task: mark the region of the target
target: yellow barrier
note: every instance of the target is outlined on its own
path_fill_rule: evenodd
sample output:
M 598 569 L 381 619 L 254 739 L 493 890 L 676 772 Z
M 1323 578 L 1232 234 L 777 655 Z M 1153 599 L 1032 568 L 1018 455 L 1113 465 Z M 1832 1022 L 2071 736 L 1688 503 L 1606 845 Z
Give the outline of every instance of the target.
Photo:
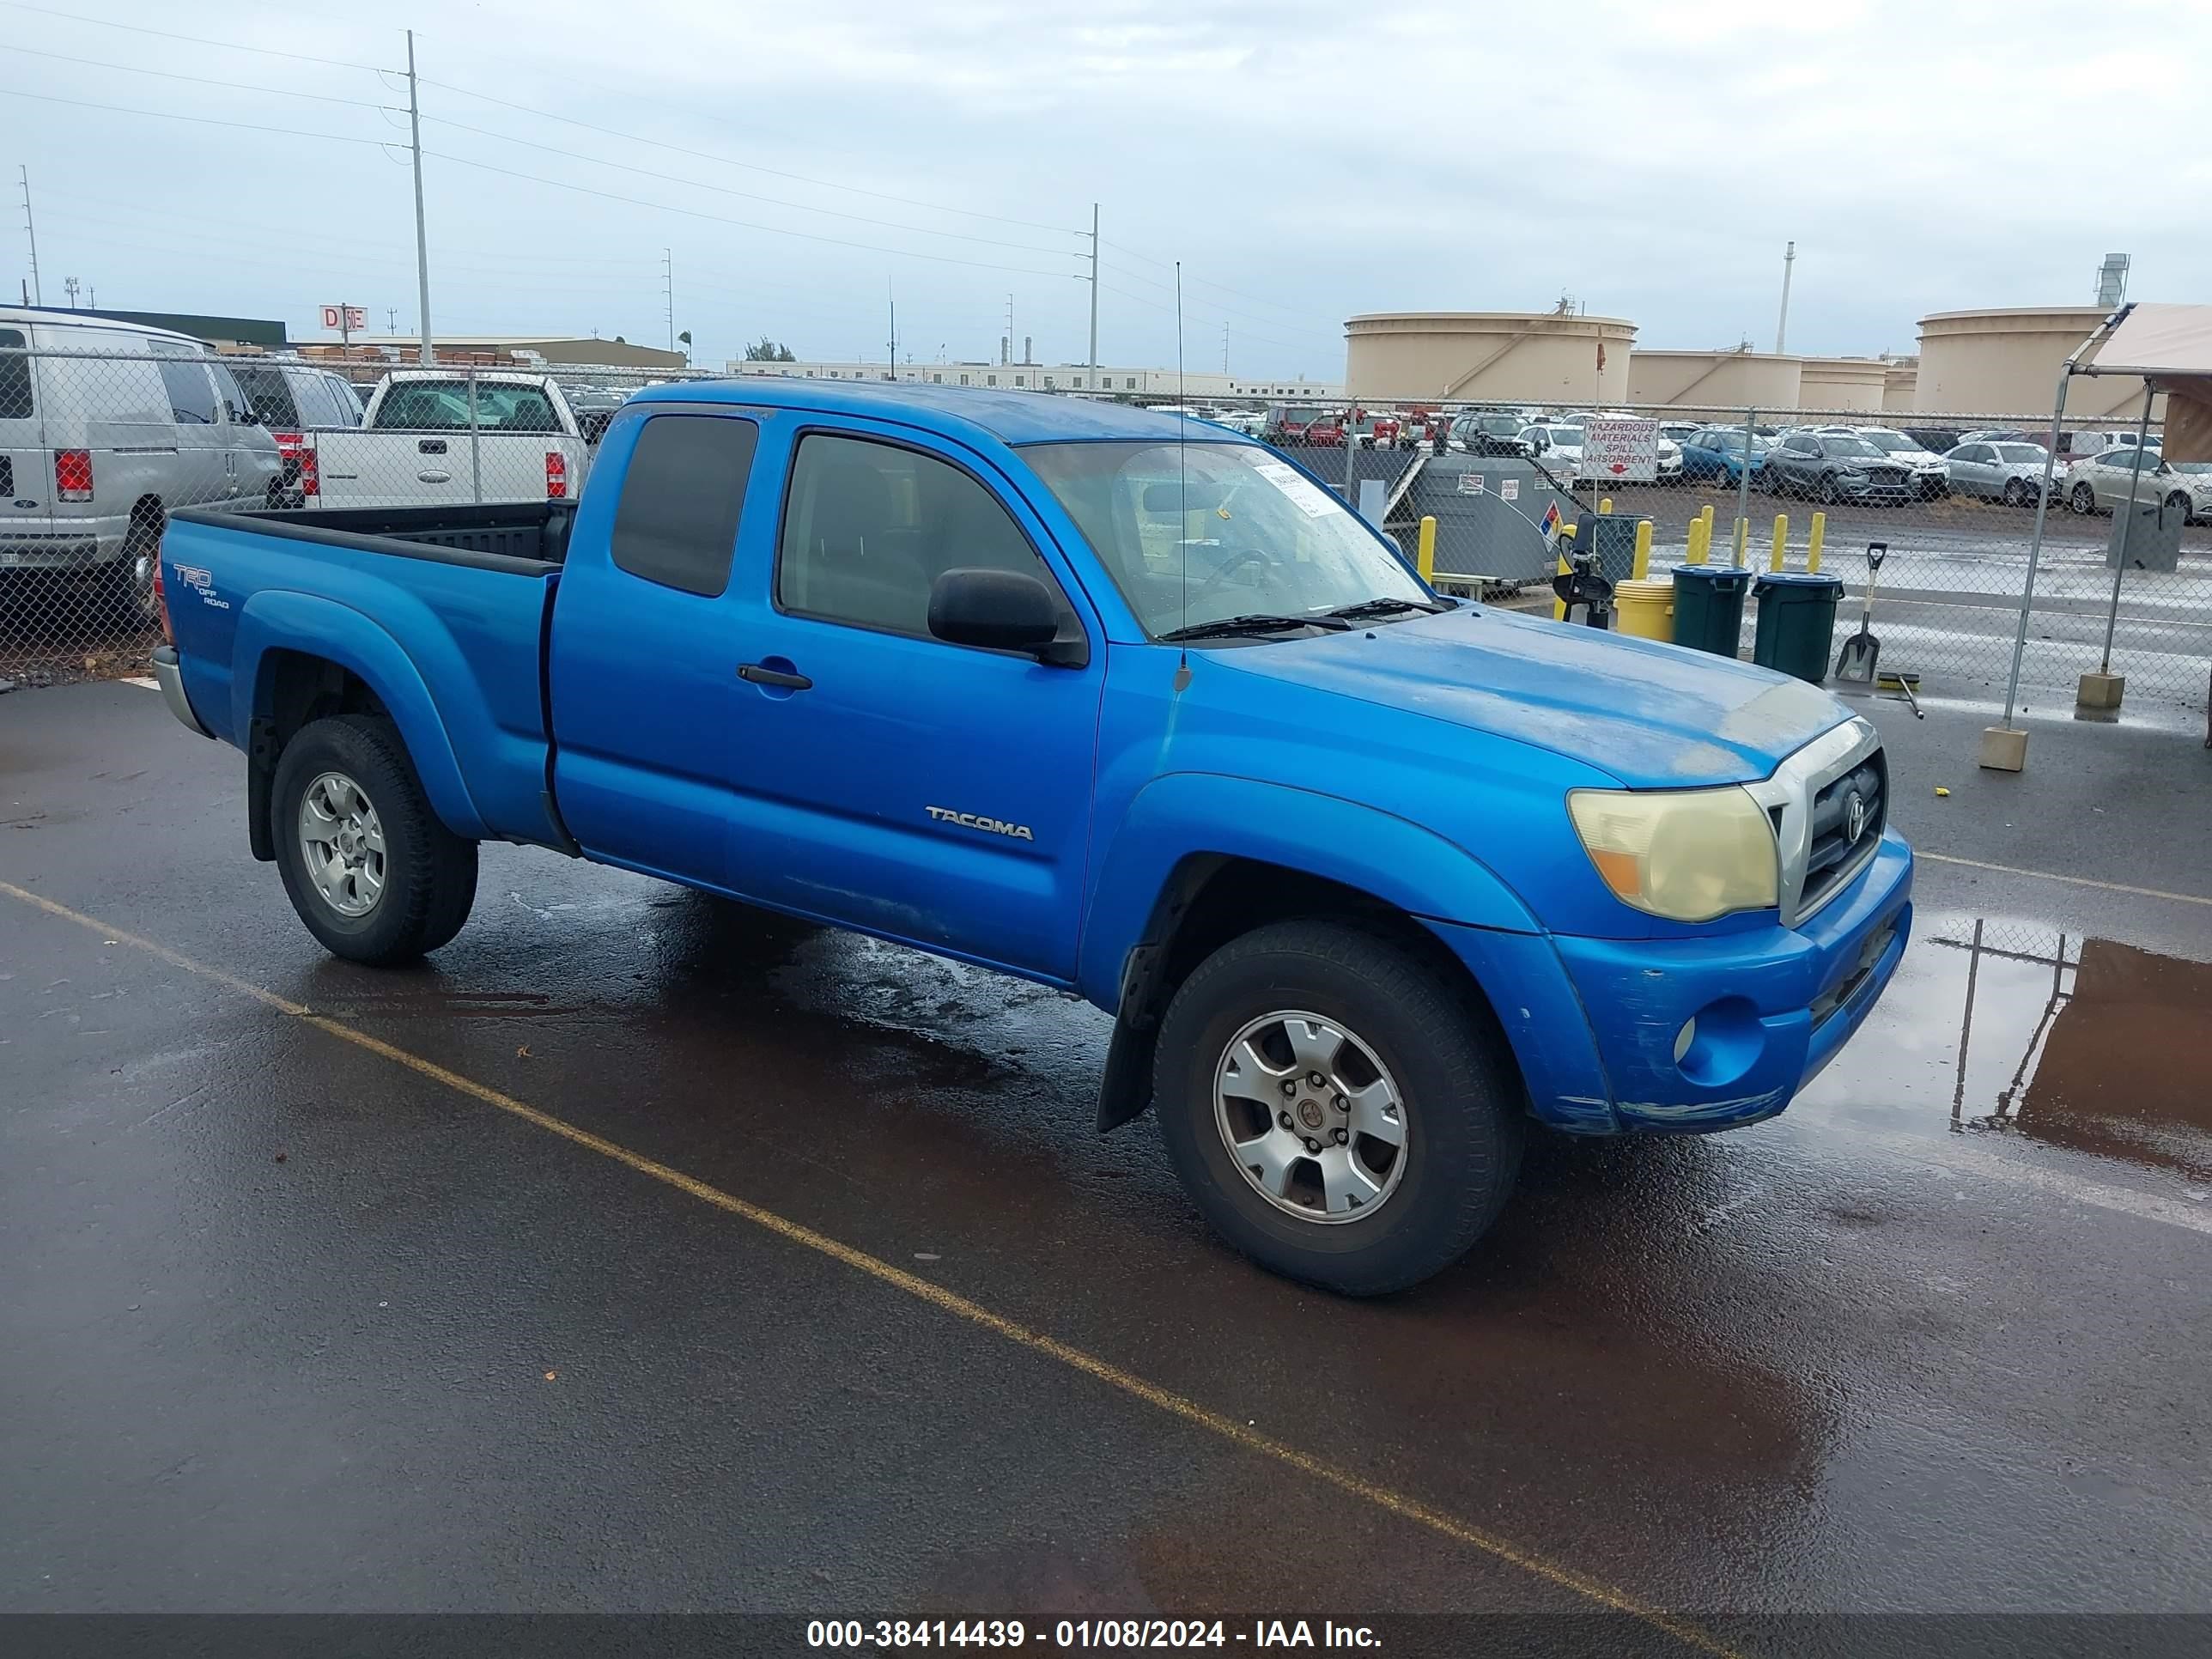
M 1554 620 L 1564 621 L 1567 616 L 1568 606 L 1565 601 L 1555 597 L 1553 614 Z M 1557 560 L 1556 574 L 1571 574 L 1571 567 L 1565 555 L 1559 555 Z M 1572 525 L 1563 526 L 1563 535 L 1567 541 L 1571 542 L 1574 528 Z
M 1816 510 L 1812 515 L 1809 532 L 1807 569 L 1809 574 L 1818 574 L 1820 568 L 1826 525 L 1826 514 Z
M 1431 515 L 1424 517 L 1419 520 L 1417 547 L 1417 565 L 1419 574 L 1425 582 L 1432 582 L 1434 578 L 1435 554 L 1438 521 Z
M 1785 568 L 1789 520 L 1786 514 L 1777 514 L 1773 522 L 1770 568 L 1772 572 L 1782 572 Z
M 1692 519 L 1689 524 L 1686 550 L 1686 562 L 1695 565 L 1706 563 L 1710 550 L 1711 533 L 1710 506 L 1707 512 Z
M 1654 527 L 1652 521 L 1647 519 L 1638 520 L 1636 530 L 1632 574 L 1632 580 L 1642 581 L 1648 578 Z
M 1613 510 L 1613 502 L 1612 498 L 1601 498 L 1596 511 L 1601 515 L 1610 515 Z
M 1735 520 L 1733 563 L 1735 568 L 1741 568 L 1747 566 L 1748 520 L 1740 516 Z

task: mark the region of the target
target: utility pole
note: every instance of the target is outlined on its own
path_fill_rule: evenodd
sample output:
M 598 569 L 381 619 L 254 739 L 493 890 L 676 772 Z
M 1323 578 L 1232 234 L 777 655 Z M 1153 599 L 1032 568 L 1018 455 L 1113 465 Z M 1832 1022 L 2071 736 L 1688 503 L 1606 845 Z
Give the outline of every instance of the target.
M 77 279 L 73 276 L 68 276 L 64 279 L 64 288 L 68 298 L 69 309 L 76 309 L 76 296 L 79 286 Z
M 1230 371 L 1230 325 L 1225 320 L 1223 328 L 1223 373 L 1226 375 Z
M 897 335 L 896 321 L 896 303 L 890 279 L 887 276 L 886 288 L 889 317 L 888 361 L 890 367 L 890 378 L 895 381 L 897 377 Z
M 396 307 L 387 307 L 387 333 L 397 334 L 396 318 Z
M 1784 277 L 1775 348 L 1776 355 L 1781 355 L 1784 349 L 1792 270 L 1795 257 L 1793 239 L 1786 246 Z
M 672 355 L 675 349 L 672 300 L 672 251 L 665 246 L 663 258 L 664 275 L 664 295 L 667 335 L 667 348 Z
M 1012 362 L 1015 343 L 1014 319 L 1014 295 L 1009 292 L 1007 301 L 1005 361 Z
M 410 118 L 417 246 L 419 325 L 419 362 L 427 366 L 434 362 L 430 311 L 419 121 L 419 102 L 412 29 L 406 30 Z
M 29 243 L 30 265 L 31 304 L 42 306 L 43 301 L 40 282 L 34 227 L 27 177 L 27 167 L 18 164 L 27 234 Z
M 1093 221 L 1091 234 L 1091 293 L 1088 365 L 1094 372 L 1091 378 L 1095 385 L 1098 360 L 1099 212 L 1098 204 L 1093 203 Z

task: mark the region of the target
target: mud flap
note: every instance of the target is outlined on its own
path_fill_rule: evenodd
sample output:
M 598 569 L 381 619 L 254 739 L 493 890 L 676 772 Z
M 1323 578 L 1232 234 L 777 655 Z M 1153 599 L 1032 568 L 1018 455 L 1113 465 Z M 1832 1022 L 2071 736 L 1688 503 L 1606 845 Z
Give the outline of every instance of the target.
M 257 715 L 250 722 L 247 750 L 248 769 L 248 798 L 247 801 L 249 845 L 252 858 L 259 861 L 274 862 L 276 854 L 270 815 L 274 772 L 279 752 L 275 720 Z

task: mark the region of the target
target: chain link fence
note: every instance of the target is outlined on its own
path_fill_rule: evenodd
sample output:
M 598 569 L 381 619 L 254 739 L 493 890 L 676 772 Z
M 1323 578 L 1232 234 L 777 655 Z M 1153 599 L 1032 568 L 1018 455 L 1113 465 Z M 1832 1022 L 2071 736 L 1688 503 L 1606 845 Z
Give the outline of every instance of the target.
M 1872 601 L 1882 670 L 1917 673 L 1922 694 L 2002 703 L 2011 665 L 2050 437 L 2048 416 L 1622 405 L 1602 412 L 1653 419 L 1661 435 L 1655 481 L 1609 483 L 1581 460 L 1586 411 L 1499 404 L 1445 404 L 1386 410 L 1274 404 L 1259 414 L 1261 435 L 1352 493 L 1378 464 L 1390 473 L 1384 526 L 1412 550 L 1419 517 L 1437 519 L 1435 568 L 1445 586 L 1486 596 L 1548 584 L 1553 556 L 1541 523 L 1553 504 L 1568 523 L 1602 512 L 1653 525 L 1652 574 L 1662 576 L 1686 556 L 1692 520 L 1710 514 L 1711 560 L 1767 569 L 1806 570 L 1817 532 L 1821 569 L 1845 585 L 1836 635 L 1856 629 L 1868 588 L 1869 547 L 1886 547 Z M 2212 653 L 2212 468 L 2162 464 L 2160 426 L 2103 421 L 2062 428 L 2021 667 L 2021 698 L 2030 707 L 2072 706 L 2079 675 L 2106 662 L 2127 680 L 2128 697 L 2203 708 Z M 2124 567 L 2111 553 L 2130 495 L 2179 534 L 2178 550 L 2162 550 L 2155 523 L 2135 522 Z M 1747 610 L 1741 654 L 1750 656 L 1755 604 Z M 1468 511 L 1468 497 L 1492 497 L 1487 514 Z M 1246 412 L 1221 407 L 1216 415 L 1233 423 Z
M 1582 462 L 1583 411 L 1518 404 L 1419 405 L 1385 410 L 1249 402 L 1203 406 L 1198 412 L 1281 447 L 1372 514 L 1413 554 L 1421 518 L 1437 519 L 1436 571 L 1447 588 L 1486 597 L 1547 587 L 1555 557 L 1551 528 L 1601 513 L 1652 523 L 1655 574 L 1686 557 L 1694 520 L 1710 517 L 1711 558 L 1806 568 L 1817 526 L 1822 569 L 1844 583 L 1837 638 L 1858 626 L 1873 544 L 1887 545 L 1872 604 L 1883 670 L 1917 672 L 1922 696 L 2001 702 L 2009 672 L 2049 431 L 2033 417 L 1679 407 L 1606 410 L 1651 417 L 1661 435 L 1655 481 L 1607 483 Z M 0 678 L 22 684 L 142 672 L 159 634 L 150 581 L 165 514 L 182 506 L 300 510 L 538 500 L 581 490 L 598 437 L 623 399 L 644 385 L 709 375 L 601 367 L 442 363 L 429 368 L 368 357 L 219 356 L 155 341 L 142 351 L 33 349 L 0 329 Z M 2063 432 L 2022 664 L 2022 700 L 2029 708 L 2072 705 L 2077 676 L 2105 659 L 2128 681 L 2128 698 L 2202 707 L 2212 647 L 2212 472 L 2148 464 L 2135 476 L 2135 428 L 2104 422 Z M 2124 569 L 2110 562 L 2116 507 L 2130 492 L 2186 525 L 2167 568 L 2148 536 Z

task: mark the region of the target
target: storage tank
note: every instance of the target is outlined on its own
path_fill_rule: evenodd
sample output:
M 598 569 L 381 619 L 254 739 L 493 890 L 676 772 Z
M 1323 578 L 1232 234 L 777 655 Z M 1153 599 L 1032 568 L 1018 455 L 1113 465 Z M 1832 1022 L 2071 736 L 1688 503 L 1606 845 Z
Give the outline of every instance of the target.
M 1626 402 L 1635 325 L 1625 319 L 1599 316 L 1517 313 L 1395 313 L 1355 315 L 1346 324 L 1347 394 L 1356 401 L 1466 400 L 1552 405 L 1607 405 Z
M 1800 407 L 1809 411 L 1878 412 L 1883 407 L 1884 392 L 1889 366 L 1879 358 L 1805 358 L 1800 374 Z
M 1918 370 L 1917 360 L 1890 361 L 1886 370 L 1881 407 L 1885 412 L 1911 412 L 1918 407 L 1916 400 Z
M 1916 397 L 1917 409 L 1924 411 L 2049 416 L 2062 364 L 2109 314 L 2104 307 L 2092 305 L 1980 309 L 1931 313 L 1920 319 L 1920 365 Z M 2067 419 L 2133 418 L 2140 416 L 2143 387 L 2139 378 L 2076 377 L 2067 390 Z
M 1748 405 L 1768 409 L 1794 409 L 1799 405 L 1801 358 L 1796 356 L 1759 353 L 1745 349 L 1702 351 L 1638 349 L 1632 355 L 1629 367 L 1628 403 L 1637 405 L 1666 405 L 1686 408 L 1736 408 Z

